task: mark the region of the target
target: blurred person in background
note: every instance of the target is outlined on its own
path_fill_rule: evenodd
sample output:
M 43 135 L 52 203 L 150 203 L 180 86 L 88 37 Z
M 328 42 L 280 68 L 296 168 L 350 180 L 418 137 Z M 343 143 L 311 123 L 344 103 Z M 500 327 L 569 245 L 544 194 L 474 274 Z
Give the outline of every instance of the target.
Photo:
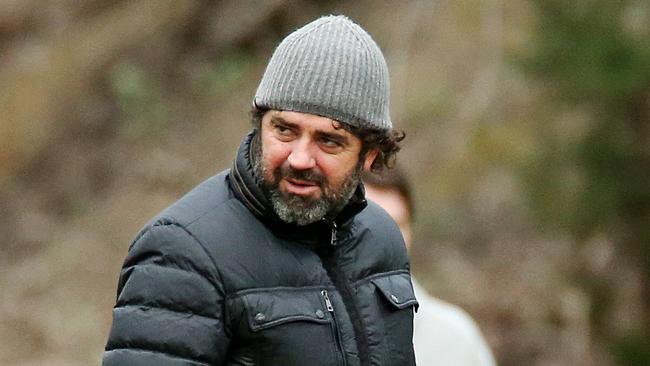
M 393 129 L 388 110 L 388 70 L 382 52 L 367 32 L 344 16 L 328 16 L 315 20 L 287 36 L 275 50 L 255 95 L 252 115 L 253 131 L 243 140 L 232 168 L 205 181 L 146 225 L 131 246 L 120 276 L 112 326 L 103 359 L 103 366 L 257 365 L 310 366 L 326 365 L 397 366 L 415 365 L 412 340 L 414 310 L 418 306 L 411 283 L 408 258 L 400 231 L 387 214 L 375 204 L 367 204 L 360 178 L 362 170 L 379 170 L 390 165 L 405 134 Z
M 414 318 L 414 331 L 413 340 L 417 364 L 424 366 L 494 366 L 495 362 L 492 354 L 479 329 L 471 317 L 460 308 L 431 296 L 412 278 L 416 296 L 419 302 L 419 309 Z M 394 168 L 380 175 L 369 172 L 363 172 L 362 177 L 366 191 L 366 197 L 378 204 L 394 219 L 403 235 L 408 249 L 412 240 L 411 224 L 413 217 L 413 200 L 409 183 L 403 171 L 398 168 Z

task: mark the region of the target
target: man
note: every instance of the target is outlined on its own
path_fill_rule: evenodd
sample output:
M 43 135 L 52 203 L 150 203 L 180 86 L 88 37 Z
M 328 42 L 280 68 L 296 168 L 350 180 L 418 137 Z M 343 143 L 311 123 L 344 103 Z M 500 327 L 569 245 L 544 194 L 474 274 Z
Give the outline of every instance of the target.
M 388 215 L 375 204 L 367 204 L 359 177 L 363 170 L 379 170 L 394 158 L 404 134 L 393 129 L 388 111 L 388 72 L 384 57 L 372 38 L 360 27 L 343 16 L 329 16 L 315 20 L 286 37 L 274 51 L 254 98 L 253 131 L 244 139 L 232 168 L 205 181 L 151 221 L 140 233 L 131 246 L 120 277 L 112 327 L 103 358 L 103 366 L 148 365 L 279 365 L 286 366 L 351 365 L 415 365 L 412 343 L 412 318 L 417 303 L 410 280 L 408 259 L 400 232 Z
M 419 302 L 419 311 L 415 316 L 413 341 L 417 363 L 421 366 L 494 366 L 495 362 L 490 350 L 475 323 L 467 313 L 455 306 L 432 297 L 413 280 L 416 295 Z M 397 169 L 393 169 L 382 175 L 373 174 L 366 172 L 362 176 L 365 185 L 367 198 L 375 202 L 387 211 L 396 222 L 403 234 L 407 247 L 410 248 L 411 238 L 411 224 L 413 216 L 413 203 L 410 187 L 404 173 Z

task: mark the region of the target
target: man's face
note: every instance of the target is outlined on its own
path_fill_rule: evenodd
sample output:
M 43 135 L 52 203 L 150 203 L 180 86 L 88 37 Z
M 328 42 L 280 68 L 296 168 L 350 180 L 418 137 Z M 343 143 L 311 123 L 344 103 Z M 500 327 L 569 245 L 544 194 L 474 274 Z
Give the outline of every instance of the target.
M 329 118 L 297 112 L 285 111 L 269 111 L 263 116 L 260 131 L 261 150 L 260 155 L 256 160 L 256 173 L 263 178 L 265 187 L 269 193 L 271 201 L 278 216 L 285 221 L 305 225 L 322 219 L 328 214 L 337 212 L 345 206 L 357 187 L 361 170 L 365 167 L 369 167 L 376 155 L 375 151 L 368 153 L 363 161 L 358 160 L 363 145 L 359 138 L 342 128 L 339 123 Z

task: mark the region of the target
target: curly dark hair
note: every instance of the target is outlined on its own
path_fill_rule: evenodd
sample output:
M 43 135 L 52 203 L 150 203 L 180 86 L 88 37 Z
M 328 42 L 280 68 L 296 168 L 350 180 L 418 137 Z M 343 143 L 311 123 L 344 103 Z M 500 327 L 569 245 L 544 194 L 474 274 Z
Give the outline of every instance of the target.
M 389 169 L 393 167 L 395 163 L 396 155 L 401 149 L 400 143 L 405 137 L 405 132 L 401 130 L 392 128 L 390 129 L 375 129 L 364 127 L 357 127 L 344 122 L 336 121 L 339 123 L 334 126 L 336 129 L 341 128 L 351 133 L 360 139 L 362 143 L 362 148 L 358 159 L 363 160 L 368 152 L 376 148 L 379 152 L 370 169 L 373 173 L 378 173 L 387 168 Z M 258 108 L 254 106 L 250 112 L 253 128 L 260 129 L 262 119 L 267 110 Z

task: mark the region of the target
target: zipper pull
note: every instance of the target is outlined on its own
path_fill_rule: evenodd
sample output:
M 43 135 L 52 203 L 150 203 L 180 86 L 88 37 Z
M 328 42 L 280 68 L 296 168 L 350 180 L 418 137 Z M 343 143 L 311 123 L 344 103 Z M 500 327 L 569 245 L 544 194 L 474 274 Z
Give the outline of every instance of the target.
M 328 295 L 328 293 L 326 290 L 322 290 L 321 293 L 324 298 L 326 303 L 326 307 L 329 312 L 333 312 L 334 310 Z
M 337 232 L 337 226 L 336 222 L 332 221 L 331 224 L 331 243 L 329 243 L 333 246 L 336 246 L 337 244 L 337 240 L 336 236 Z

